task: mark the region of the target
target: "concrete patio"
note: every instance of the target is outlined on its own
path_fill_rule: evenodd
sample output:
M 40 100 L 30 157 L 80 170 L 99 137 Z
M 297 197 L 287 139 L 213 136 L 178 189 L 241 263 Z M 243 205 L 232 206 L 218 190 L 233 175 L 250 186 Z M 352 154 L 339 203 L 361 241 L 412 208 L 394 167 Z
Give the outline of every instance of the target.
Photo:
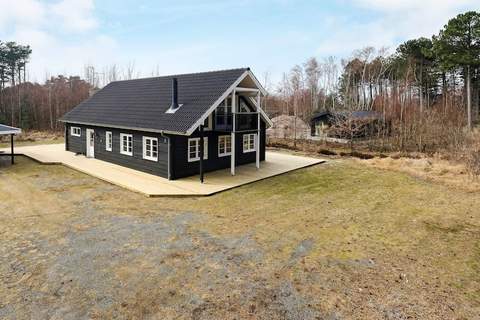
M 236 176 L 231 176 L 230 169 L 220 170 L 205 174 L 205 184 L 200 184 L 198 175 L 173 181 L 107 162 L 64 151 L 64 144 L 52 144 L 50 145 L 42 145 L 18 147 L 15 153 L 24 155 L 44 164 L 61 164 L 100 179 L 136 192 L 142 193 L 150 197 L 161 196 L 206 196 L 284 173 L 325 162 L 325 160 L 291 155 L 277 152 L 266 152 L 266 161 L 261 163 L 261 168 L 257 170 L 254 163 L 236 167 Z

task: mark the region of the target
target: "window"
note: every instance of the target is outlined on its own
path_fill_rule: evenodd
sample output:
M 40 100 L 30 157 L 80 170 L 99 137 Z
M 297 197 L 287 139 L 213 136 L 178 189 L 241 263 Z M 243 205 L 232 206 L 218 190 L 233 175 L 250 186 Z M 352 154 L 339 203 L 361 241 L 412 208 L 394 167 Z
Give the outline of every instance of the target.
M 123 154 L 131 156 L 133 156 L 133 136 L 130 134 L 120 134 L 120 153 Z
M 205 131 L 209 131 L 212 130 L 213 125 L 212 124 L 212 114 L 210 114 L 205 120 L 203 124 L 204 128 Z
M 245 98 L 241 97 L 239 100 L 239 111 L 242 112 L 252 112 L 249 105 L 248 104 L 245 100 Z
M 255 150 L 255 146 L 256 134 L 246 134 L 244 135 L 243 136 L 243 152 L 245 153 L 250 152 L 254 152 Z
M 218 139 L 218 156 L 221 157 L 231 155 L 231 136 L 229 135 L 225 135 L 223 136 L 219 136 Z
M 71 135 L 74 136 L 80 137 L 81 135 L 81 128 L 77 127 L 71 127 Z
M 199 149 L 200 143 L 200 138 L 190 138 L 192 139 L 188 139 L 188 162 L 192 162 L 200 160 L 200 147 Z M 208 139 L 206 136 L 204 139 L 204 159 L 208 159 Z
M 112 132 L 107 131 L 106 134 L 106 151 L 112 151 Z
M 228 98 L 224 100 L 222 104 L 217 107 L 216 112 L 216 125 L 231 125 L 232 121 L 232 117 L 231 116 L 232 112 L 231 103 L 232 98 Z
M 157 138 L 147 137 L 143 137 L 143 158 L 147 160 L 156 161 L 158 160 L 158 140 Z

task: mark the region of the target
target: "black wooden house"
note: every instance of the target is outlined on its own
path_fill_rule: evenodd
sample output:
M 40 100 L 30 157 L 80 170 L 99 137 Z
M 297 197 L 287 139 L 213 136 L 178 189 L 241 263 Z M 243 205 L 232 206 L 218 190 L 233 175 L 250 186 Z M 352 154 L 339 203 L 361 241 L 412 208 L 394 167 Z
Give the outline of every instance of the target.
M 265 158 L 266 127 L 271 125 L 271 121 L 261 108 L 261 99 L 266 93 L 249 68 L 168 76 L 112 82 L 62 117 L 61 121 L 65 122 L 65 144 L 66 150 L 170 179 L 176 179 L 197 174 L 203 179 L 203 172 L 229 168 L 234 176 L 236 166 L 255 162 L 258 169 Z

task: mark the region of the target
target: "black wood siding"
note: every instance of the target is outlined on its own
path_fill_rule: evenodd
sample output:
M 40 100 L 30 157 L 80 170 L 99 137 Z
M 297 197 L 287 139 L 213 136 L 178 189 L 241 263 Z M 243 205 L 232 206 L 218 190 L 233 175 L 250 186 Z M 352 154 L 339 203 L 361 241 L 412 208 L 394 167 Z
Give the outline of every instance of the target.
M 156 133 L 108 128 L 80 125 L 67 124 L 68 130 L 68 150 L 77 153 L 86 154 L 86 128 L 94 129 L 95 134 L 94 157 L 97 159 L 113 163 L 166 178 L 168 178 L 168 138 Z M 152 161 L 143 159 L 143 136 L 158 138 L 158 161 Z M 133 156 L 125 155 L 120 153 L 120 133 L 133 134 Z M 106 151 L 106 131 L 112 132 L 112 151 Z M 71 136 L 70 126 L 81 127 L 81 137 Z
M 166 178 L 169 178 L 168 171 L 168 140 L 170 140 L 171 148 L 172 152 L 171 157 L 171 180 L 198 174 L 199 172 L 199 161 L 193 162 L 188 162 L 188 138 L 200 137 L 198 131 L 190 136 L 171 135 L 168 137 L 163 137 L 159 134 L 146 132 L 80 125 L 66 124 L 68 137 L 66 146 L 67 150 L 73 152 L 86 155 L 86 129 L 89 128 L 95 130 L 95 143 L 94 158 L 113 163 Z M 214 131 L 205 131 L 205 137 L 208 137 L 208 159 L 204 161 L 204 171 L 207 172 L 231 167 L 230 166 L 230 156 L 218 157 L 218 137 L 224 135 L 230 135 L 230 133 Z M 256 131 L 237 133 L 235 141 L 236 159 L 236 166 L 256 162 L 256 152 L 243 153 L 243 134 L 256 133 Z M 159 157 L 158 162 L 143 159 L 143 136 L 153 137 L 157 137 L 159 142 Z M 133 134 L 133 156 L 124 155 L 120 153 L 120 133 Z M 265 161 L 266 129 L 265 122 L 261 120 L 260 143 L 260 161 Z M 112 152 L 106 150 L 106 131 L 111 131 L 113 136 Z M 81 127 L 81 137 L 76 137 L 71 135 L 71 127 Z
M 66 128 L 66 132 L 68 135 L 66 138 L 66 150 L 80 154 L 85 154 L 86 150 L 86 132 L 85 127 L 83 127 L 79 125 L 75 125 L 65 124 Z M 80 127 L 81 129 L 81 135 L 80 137 L 74 136 L 71 135 L 71 127 Z
M 197 129 L 191 136 L 182 136 L 174 135 L 170 136 L 171 146 L 173 150 L 171 168 L 172 179 L 176 179 L 199 174 L 199 161 L 192 162 L 188 162 L 188 139 L 191 138 L 199 137 L 199 133 Z M 224 135 L 230 135 L 230 133 L 226 133 L 214 131 L 205 131 L 203 136 L 208 137 L 208 159 L 204 160 L 204 172 L 228 168 L 230 167 L 231 160 L 230 156 L 218 157 L 218 137 Z M 243 153 L 243 134 L 256 133 L 256 131 L 237 133 L 235 139 L 236 161 L 236 166 L 249 163 L 255 163 L 256 159 L 256 152 Z M 260 141 L 260 161 L 264 161 L 265 157 L 266 127 L 264 122 L 261 120 Z

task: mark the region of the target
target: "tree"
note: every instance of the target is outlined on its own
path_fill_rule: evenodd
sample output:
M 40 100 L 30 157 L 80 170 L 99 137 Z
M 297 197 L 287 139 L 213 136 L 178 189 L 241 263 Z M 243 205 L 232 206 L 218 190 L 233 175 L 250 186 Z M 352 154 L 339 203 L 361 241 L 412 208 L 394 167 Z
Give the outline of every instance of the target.
M 294 148 L 296 148 L 296 144 L 297 122 L 298 112 L 300 101 L 300 97 L 304 87 L 304 73 L 302 68 L 298 65 L 295 65 L 290 72 L 290 77 L 289 82 L 291 86 L 293 93 L 294 117 Z
M 5 115 L 5 106 L 3 102 L 3 91 L 5 88 L 5 86 L 9 79 L 8 77 L 7 70 L 8 67 L 6 57 L 6 52 L 7 52 L 5 44 L 0 41 L 0 111 L 2 111 Z M 3 119 L 4 122 L 7 119 Z
M 434 38 L 434 43 L 435 51 L 441 62 L 442 66 L 446 69 L 450 69 L 453 67 L 458 67 L 462 68 L 464 72 L 466 97 L 467 97 L 467 109 L 468 127 L 472 129 L 472 107 L 471 102 L 472 98 L 471 93 L 472 71 L 474 68 L 480 66 L 480 13 L 471 11 L 460 15 L 450 20 L 440 32 L 438 36 Z
M 428 78 L 430 75 L 430 68 L 434 62 L 433 43 L 431 39 L 423 38 L 408 40 L 397 48 L 397 53 L 404 63 L 412 65 L 414 69 L 414 74 L 417 85 L 419 89 L 420 111 L 423 112 L 424 106 L 424 101 L 425 93 L 428 94 L 429 88 L 429 83 Z
M 311 111 L 316 110 L 318 107 L 319 84 L 319 80 L 321 73 L 320 66 L 316 58 L 312 57 L 305 62 L 304 65 L 306 80 L 306 84 L 310 94 Z
M 17 83 L 21 85 L 22 79 L 22 71 L 23 73 L 23 80 L 25 83 L 26 73 L 26 65 L 32 51 L 29 46 L 18 45 L 14 42 L 10 42 L 2 43 L 0 40 L 0 104 L 2 112 L 5 114 L 4 91 L 7 83 L 10 83 L 11 87 L 15 87 Z M 19 120 L 19 124 L 21 124 L 21 117 L 22 113 L 21 108 L 21 102 L 20 87 L 17 85 L 16 97 L 12 96 L 10 97 L 11 117 L 11 125 L 14 125 L 15 120 L 14 103 L 15 99 L 17 102 Z

